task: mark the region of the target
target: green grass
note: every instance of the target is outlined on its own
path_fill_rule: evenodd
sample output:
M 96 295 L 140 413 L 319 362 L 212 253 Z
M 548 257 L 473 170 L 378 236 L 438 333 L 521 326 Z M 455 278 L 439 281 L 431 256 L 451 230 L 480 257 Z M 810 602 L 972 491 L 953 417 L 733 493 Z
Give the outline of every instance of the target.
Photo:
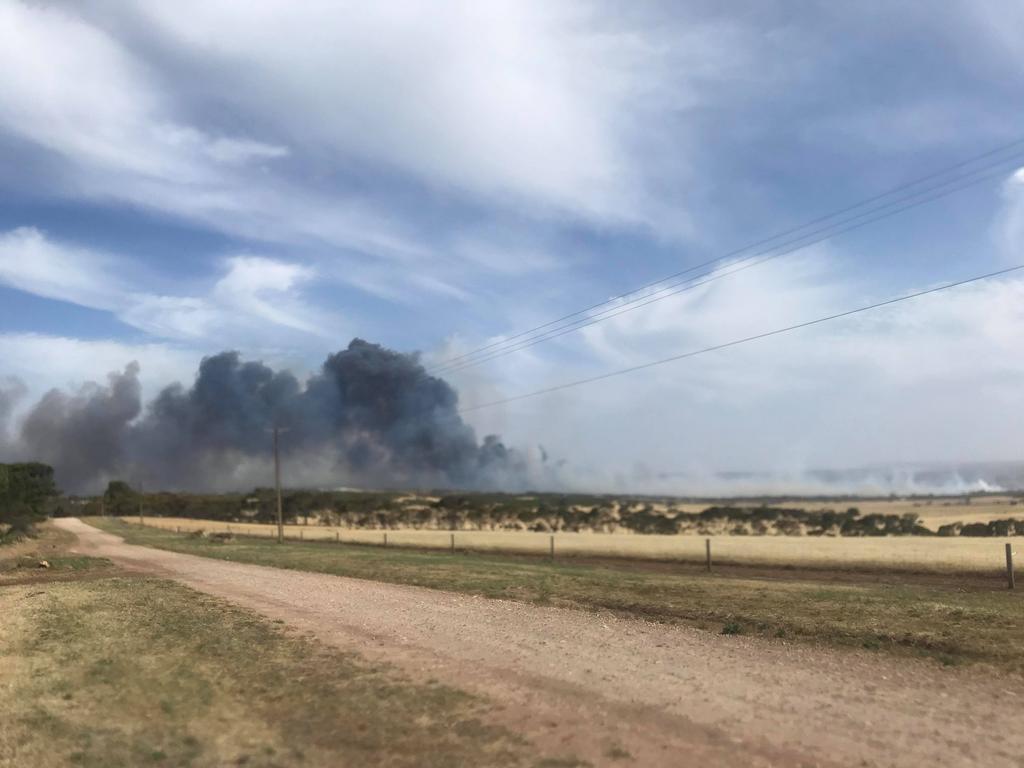
M 112 563 L 105 559 L 75 555 L 68 552 L 68 546 L 74 542 L 74 536 L 49 525 L 37 526 L 33 536 L 0 547 L 0 586 L 14 582 L 50 579 L 56 576 L 77 575 L 87 571 L 98 574 L 114 571 Z M 48 568 L 38 567 L 43 560 L 48 564 Z
M 526 602 L 601 610 L 668 623 L 683 623 L 727 634 L 748 634 L 931 657 L 945 664 L 984 663 L 1024 673 L 1024 595 L 990 587 L 966 587 L 903 583 L 825 583 L 792 578 L 755 579 L 681 572 L 643 570 L 492 555 L 442 553 L 325 543 L 275 542 L 252 538 L 220 543 L 126 523 L 117 519 L 95 518 L 87 522 L 124 537 L 128 542 L 213 558 L 449 590 Z
M 0 766 L 292 766 L 538 766 L 529 745 L 486 721 L 486 703 L 442 684 L 414 684 L 394 672 L 294 634 L 247 611 L 162 579 L 113 577 L 70 583 L 0 587 Z

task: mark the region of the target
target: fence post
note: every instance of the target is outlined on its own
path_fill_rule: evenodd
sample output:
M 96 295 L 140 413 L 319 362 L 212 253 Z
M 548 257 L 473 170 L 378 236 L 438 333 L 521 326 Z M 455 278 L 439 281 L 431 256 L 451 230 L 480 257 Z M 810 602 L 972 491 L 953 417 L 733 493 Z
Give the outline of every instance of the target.
M 555 539 L 554 535 L 550 535 L 550 557 L 551 561 L 554 561 L 555 551 Z
M 176 526 L 176 533 L 180 533 L 180 526 Z
M 383 546 L 386 548 L 388 545 L 388 533 L 385 531 L 383 534 Z
M 1012 590 L 1015 588 L 1015 582 L 1013 566 L 1013 555 L 1011 543 L 1007 542 L 1005 545 L 1005 553 L 1007 574 L 1008 584 L 1008 588 Z
M 451 554 L 455 555 L 455 534 L 451 532 L 450 539 L 450 548 Z
M 340 543 L 340 531 L 336 531 L 336 543 Z
M 706 538 L 706 570 L 710 573 L 712 564 L 711 555 L 711 542 L 710 538 Z
M 304 532 L 302 528 L 300 528 L 299 534 L 300 541 L 303 540 L 304 536 Z

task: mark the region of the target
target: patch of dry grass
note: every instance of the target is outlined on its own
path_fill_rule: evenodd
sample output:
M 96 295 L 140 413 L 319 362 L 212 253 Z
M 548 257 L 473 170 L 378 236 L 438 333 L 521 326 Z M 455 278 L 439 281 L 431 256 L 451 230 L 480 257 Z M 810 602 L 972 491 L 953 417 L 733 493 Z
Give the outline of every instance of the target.
M 902 571 L 983 573 L 998 574 L 1004 565 L 1004 540 L 996 538 L 899 536 L 894 537 L 723 536 L 712 536 L 712 551 L 715 562 L 731 564 Z M 555 533 L 556 552 L 562 556 L 598 556 L 700 562 L 705 558 L 705 537 L 694 535 L 644 535 L 625 533 Z M 542 554 L 549 552 L 549 534 L 520 532 L 459 531 L 455 533 L 458 550 Z M 146 525 L 170 531 L 185 532 L 202 530 L 208 532 L 229 531 L 242 535 L 274 539 L 276 526 L 250 523 L 233 523 L 177 518 L 143 518 Z M 385 532 L 312 525 L 286 525 L 285 537 L 295 539 L 383 545 Z M 387 532 L 388 546 L 436 549 L 450 548 L 450 532 L 431 530 L 393 530 Z
M 43 592 L 38 586 L 10 586 L 0 591 L 0 766 L 227 766 L 446 766 L 463 765 L 516 766 L 532 764 L 527 746 L 501 729 L 483 723 L 484 703 L 443 685 L 410 683 L 394 673 L 287 632 L 268 620 L 167 581 L 137 577 L 48 584 Z

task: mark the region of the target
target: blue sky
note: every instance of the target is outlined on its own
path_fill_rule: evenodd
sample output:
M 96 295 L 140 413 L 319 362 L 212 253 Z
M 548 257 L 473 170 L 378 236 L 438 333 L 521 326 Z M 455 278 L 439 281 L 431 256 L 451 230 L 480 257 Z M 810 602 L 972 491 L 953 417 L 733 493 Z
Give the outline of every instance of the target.
M 712 257 L 1024 136 L 1024 7 L 1015 2 L 712 3 L 442 2 L 353 3 L 201 0 L 166 3 L 2 1 L 0 17 L 0 375 L 18 378 L 33 396 L 52 386 L 75 388 L 137 359 L 146 391 L 193 376 L 199 358 L 227 348 L 303 374 L 355 335 L 405 351 L 420 350 L 431 364 Z M 751 468 L 797 474 L 808 467 L 1020 458 L 1024 429 L 1024 281 L 1008 278 L 859 319 L 558 395 L 470 414 L 471 423 L 529 451 L 542 444 L 582 486 L 656 488 L 665 475 Z M 1002 174 L 966 191 L 702 288 L 452 377 L 466 404 L 494 399 L 717 342 L 1023 261 L 1024 187 L 1009 163 Z

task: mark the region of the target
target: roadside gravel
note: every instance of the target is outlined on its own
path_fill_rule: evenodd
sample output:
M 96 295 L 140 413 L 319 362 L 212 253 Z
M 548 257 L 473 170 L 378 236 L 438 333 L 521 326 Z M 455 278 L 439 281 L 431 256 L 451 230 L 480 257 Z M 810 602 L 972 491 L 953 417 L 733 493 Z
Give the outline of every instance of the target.
M 436 679 L 487 697 L 494 703 L 494 718 L 547 749 L 573 754 L 596 765 L 855 766 L 1024 766 L 1024 681 L 978 668 L 943 668 L 935 663 L 717 634 L 575 610 L 542 607 L 419 588 L 220 561 L 130 545 L 72 518 L 56 523 L 79 537 L 79 552 L 106 557 L 124 567 L 161 575 L 258 611 L 327 642 L 400 667 L 415 677 Z

